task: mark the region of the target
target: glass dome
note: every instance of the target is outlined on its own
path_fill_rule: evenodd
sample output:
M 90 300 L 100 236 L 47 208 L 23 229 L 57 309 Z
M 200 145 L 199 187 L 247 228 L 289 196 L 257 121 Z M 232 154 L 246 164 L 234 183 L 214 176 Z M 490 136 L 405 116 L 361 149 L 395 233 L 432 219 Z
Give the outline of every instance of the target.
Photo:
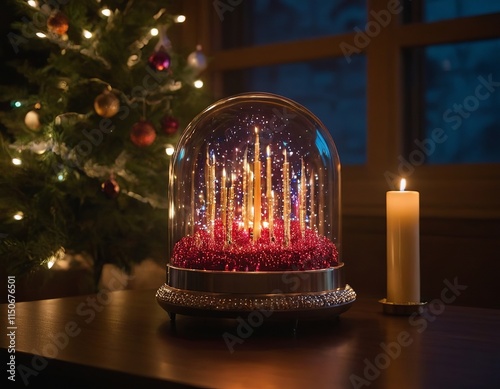
M 168 199 L 169 203 L 169 265 L 177 268 L 237 272 L 303 271 L 332 268 L 342 264 L 341 249 L 341 234 L 340 161 L 333 139 L 320 120 L 304 107 L 287 98 L 267 93 L 246 93 L 223 99 L 208 107 L 191 122 L 181 136 L 171 161 Z

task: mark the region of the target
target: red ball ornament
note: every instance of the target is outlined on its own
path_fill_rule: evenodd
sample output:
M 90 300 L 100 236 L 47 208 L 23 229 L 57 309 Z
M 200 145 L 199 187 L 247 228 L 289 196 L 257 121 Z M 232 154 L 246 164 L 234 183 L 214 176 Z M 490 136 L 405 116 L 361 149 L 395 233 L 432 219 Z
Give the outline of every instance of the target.
M 148 59 L 148 63 L 150 67 L 157 71 L 162 71 L 167 70 L 170 66 L 171 62 L 171 58 L 167 51 L 163 49 L 154 52 Z
M 113 199 L 117 197 L 120 191 L 120 188 L 117 182 L 114 178 L 111 178 L 101 184 L 101 189 L 106 196 L 111 199 Z
M 134 124 L 131 130 L 130 137 L 131 141 L 136 145 L 140 147 L 145 147 L 151 145 L 154 141 L 156 137 L 156 132 L 154 126 L 150 122 L 142 120 Z
M 52 32 L 59 35 L 64 35 L 68 31 L 69 25 L 69 19 L 65 14 L 60 11 L 56 11 L 50 15 L 50 16 L 47 20 L 47 27 L 48 31 Z
M 171 116 L 165 116 L 161 121 L 161 127 L 164 132 L 168 135 L 172 135 L 174 134 L 178 131 L 179 127 L 179 121 L 175 118 Z

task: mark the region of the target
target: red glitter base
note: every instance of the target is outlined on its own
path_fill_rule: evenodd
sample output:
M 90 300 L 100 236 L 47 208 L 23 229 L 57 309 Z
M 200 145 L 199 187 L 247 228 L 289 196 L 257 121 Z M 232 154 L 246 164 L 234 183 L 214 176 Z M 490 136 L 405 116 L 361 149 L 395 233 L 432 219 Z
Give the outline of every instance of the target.
M 175 246 L 171 261 L 174 266 L 184 268 L 204 270 L 235 271 L 298 271 L 323 269 L 339 265 L 338 251 L 335 245 L 331 241 L 312 230 L 306 229 L 304 238 L 301 237 L 299 222 L 292 221 L 290 227 L 290 243 L 286 248 L 283 244 L 283 223 L 279 221 L 274 224 L 274 240 L 269 240 L 269 228 L 262 229 L 261 236 L 257 241 L 253 243 L 250 233 L 239 228 L 237 223 L 233 223 L 232 234 L 233 239 L 231 243 L 226 243 L 226 237 L 221 224 L 220 220 L 215 222 L 214 237 L 212 239 L 206 230 L 199 230 L 192 236 L 187 236 L 181 239 Z

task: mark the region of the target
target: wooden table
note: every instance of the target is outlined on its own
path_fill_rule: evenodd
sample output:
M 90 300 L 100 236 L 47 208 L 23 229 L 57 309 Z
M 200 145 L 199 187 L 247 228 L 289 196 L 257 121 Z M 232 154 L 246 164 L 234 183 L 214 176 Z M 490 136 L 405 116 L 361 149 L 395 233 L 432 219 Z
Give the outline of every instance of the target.
M 60 384 L 56 387 L 109 387 L 214 388 L 329 388 L 487 388 L 500 387 L 500 311 L 448 305 L 437 299 L 427 306 L 427 315 L 412 318 L 384 315 L 377 299 L 359 297 L 350 310 L 342 314 L 338 320 L 314 321 L 300 321 L 295 336 L 292 323 L 271 321 L 260 324 L 258 315 L 253 315 L 251 323 L 244 316 L 241 320 L 219 319 L 206 319 L 178 316 L 174 327 L 155 299 L 155 291 L 118 291 L 86 296 L 16 303 L 15 336 L 17 383 L 23 383 L 23 376 L 32 388 L 44 384 Z M 8 357 L 9 336 L 1 336 L 0 341 L 4 364 Z M 7 307 L 4 303 L 2 310 L 2 329 L 8 333 Z M 8 375 L 3 368 L 2 380 Z

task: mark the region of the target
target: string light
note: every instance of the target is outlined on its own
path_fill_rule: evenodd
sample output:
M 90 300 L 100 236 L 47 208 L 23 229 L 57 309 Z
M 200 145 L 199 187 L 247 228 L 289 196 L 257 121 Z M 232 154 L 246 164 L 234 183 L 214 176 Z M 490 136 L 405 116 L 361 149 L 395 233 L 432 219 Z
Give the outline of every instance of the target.
M 43 39 L 44 38 L 46 38 L 46 34 L 45 34 L 42 32 L 38 32 L 37 31 L 36 36 Z
M 107 17 L 111 16 L 111 10 L 107 8 L 102 8 L 104 9 L 100 9 L 102 10 L 100 11 L 103 16 Z
M 173 145 L 169 144 L 167 144 L 165 149 L 166 153 L 168 156 L 172 156 L 174 152 L 175 149 Z
M 57 85 L 59 89 L 67 90 L 68 88 L 68 82 L 65 80 L 60 80 Z
M 37 1 L 33 0 L 28 0 L 27 3 L 29 5 L 34 8 L 37 8 L 38 6 L 38 5 Z
M 21 165 L 22 163 L 21 159 L 17 158 L 13 158 L 12 161 L 13 164 L 17 166 Z
M 202 80 L 198 80 L 194 81 L 194 87 L 198 88 L 198 89 L 203 87 L 204 84 Z
M 63 259 L 65 256 L 65 251 L 62 247 L 50 257 L 49 258 L 47 262 L 47 265 L 48 269 L 51 269 L 55 263 L 59 260 Z
M 87 30 L 83 30 L 83 35 L 86 39 L 90 39 L 93 35 L 91 32 Z
M 153 36 L 157 36 L 159 34 L 159 30 L 157 28 L 153 28 L 150 30 L 150 34 Z
M 177 23 L 182 23 L 186 21 L 186 16 L 182 15 L 177 15 L 174 20 Z
M 19 101 L 13 101 L 11 105 L 15 108 L 18 108 L 22 106 L 22 103 Z
M 22 220 L 24 217 L 24 213 L 20 211 L 18 211 L 18 212 L 14 214 L 13 218 L 18 221 Z

